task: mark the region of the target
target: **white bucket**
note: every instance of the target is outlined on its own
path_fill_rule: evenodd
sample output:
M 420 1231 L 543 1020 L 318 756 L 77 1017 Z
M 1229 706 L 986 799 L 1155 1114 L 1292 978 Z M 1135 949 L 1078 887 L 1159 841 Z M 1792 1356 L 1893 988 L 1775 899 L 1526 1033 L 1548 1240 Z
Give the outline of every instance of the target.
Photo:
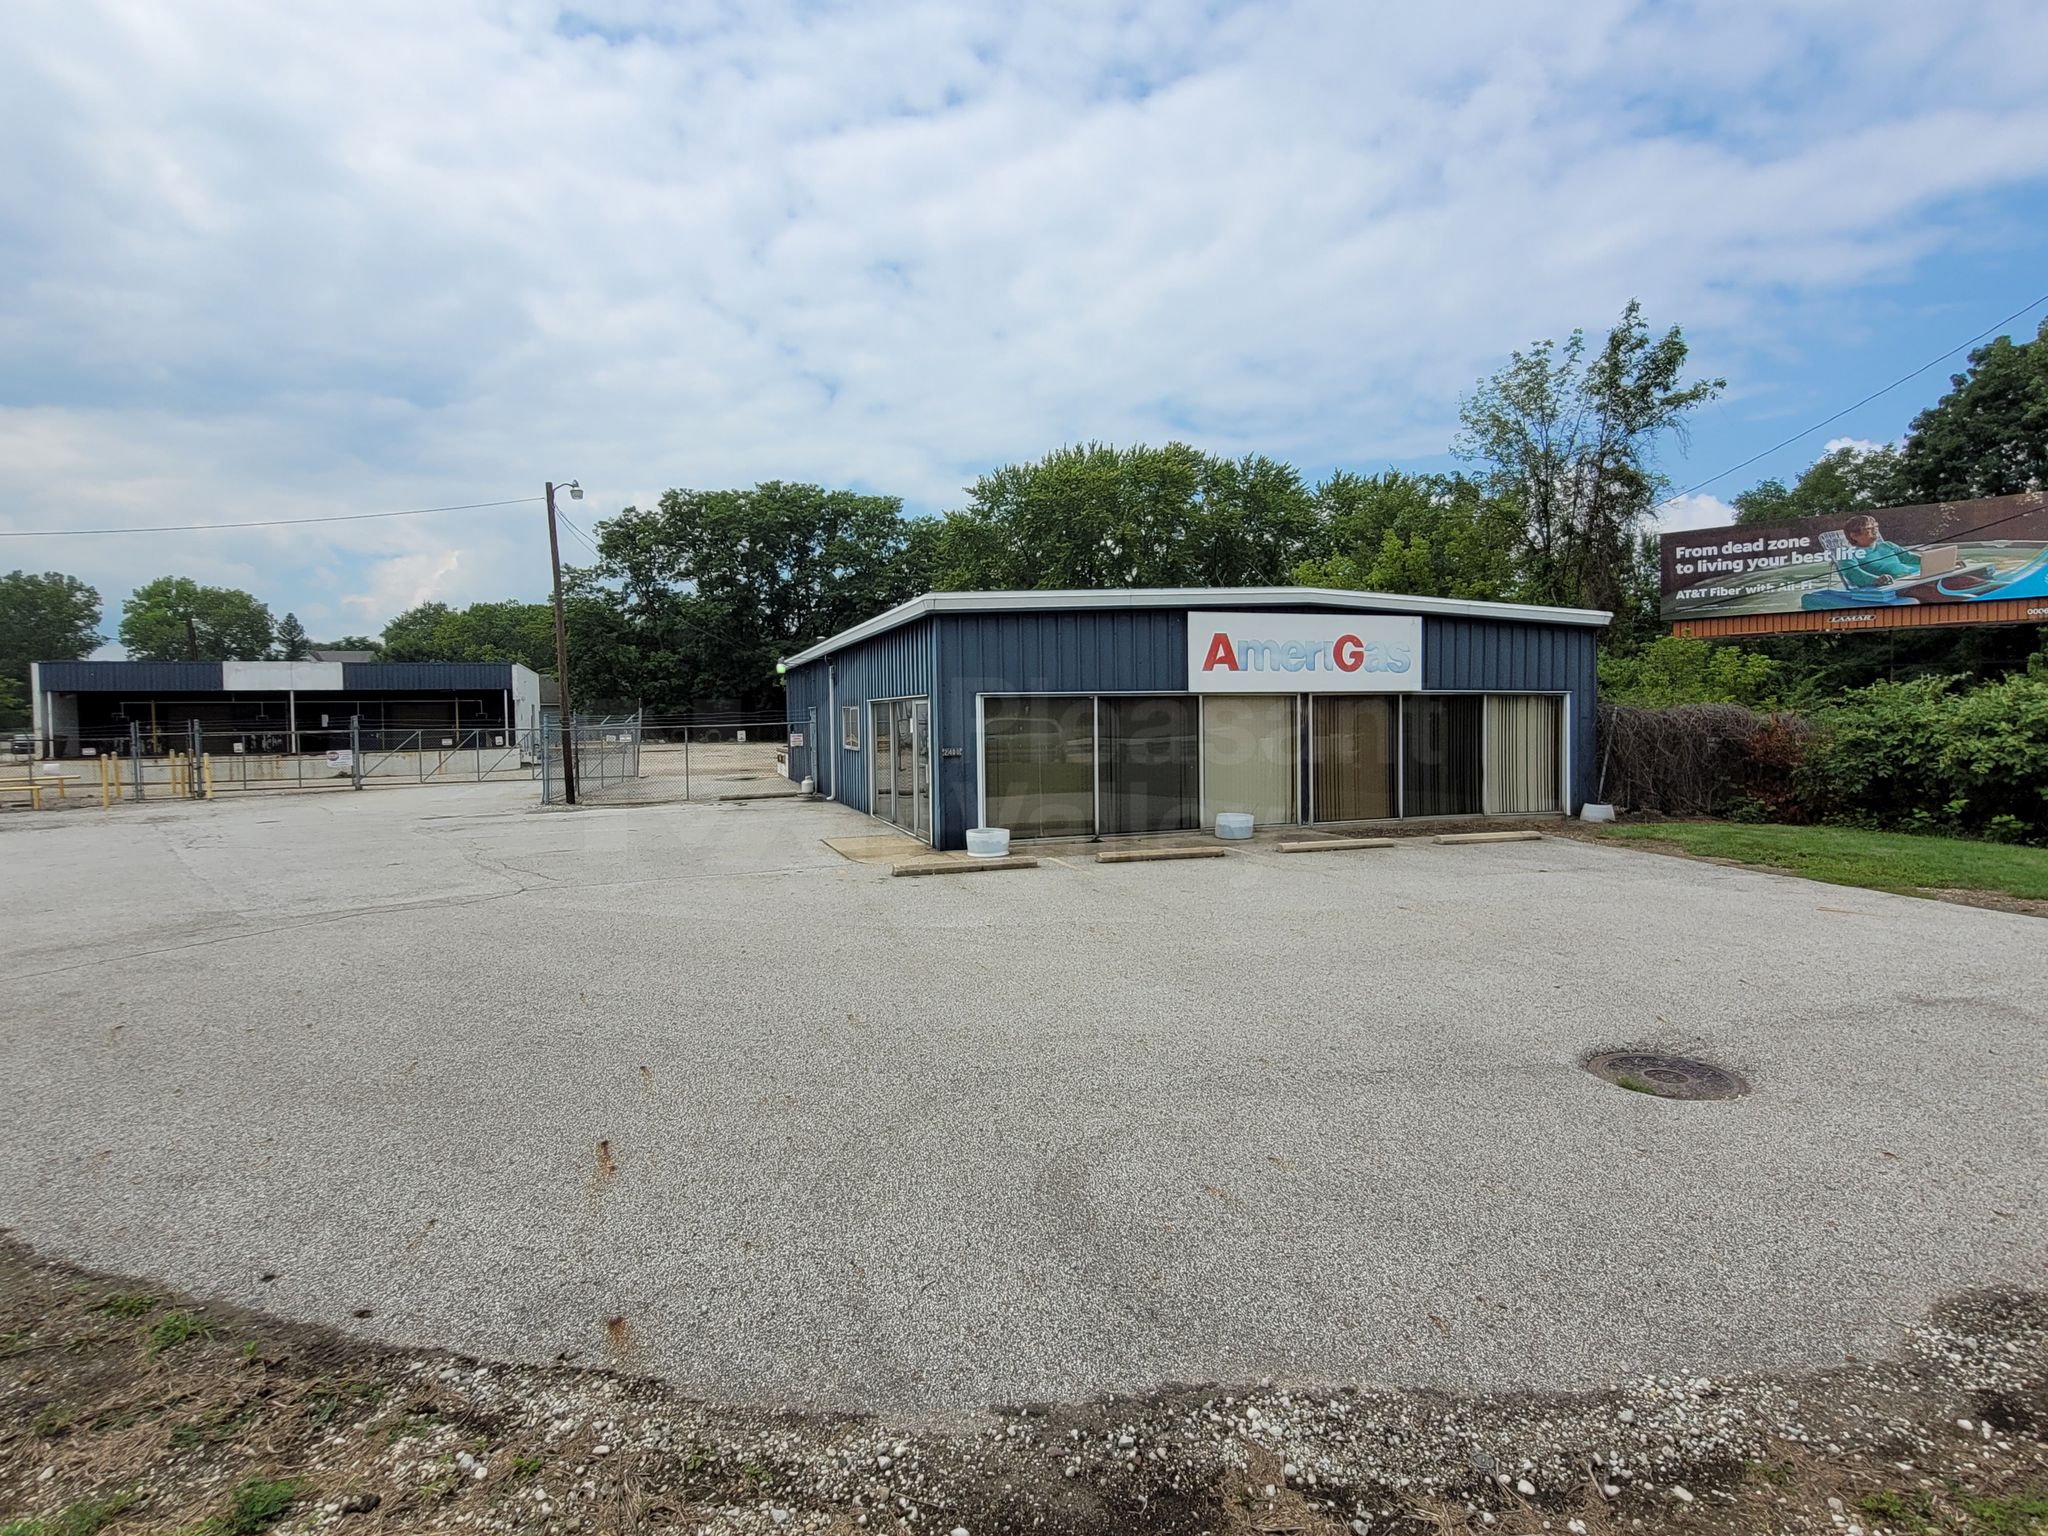
M 1217 814 L 1215 831 L 1217 838 L 1235 840 L 1249 839 L 1253 834 L 1254 817 L 1249 813 L 1237 813 L 1223 812 Z
M 1010 832 L 1005 828 L 973 828 L 966 832 L 967 851 L 970 856 L 986 858 L 1005 857 L 1009 852 Z
M 1615 821 L 1615 807 L 1610 804 L 1584 803 L 1579 816 L 1584 823 L 1607 823 Z

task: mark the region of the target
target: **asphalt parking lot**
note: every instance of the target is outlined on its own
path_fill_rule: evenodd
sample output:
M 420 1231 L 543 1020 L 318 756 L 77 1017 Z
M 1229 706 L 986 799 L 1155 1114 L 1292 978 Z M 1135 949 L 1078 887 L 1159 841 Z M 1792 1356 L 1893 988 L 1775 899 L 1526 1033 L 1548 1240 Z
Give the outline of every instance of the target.
M 147 805 L 0 823 L 6 882 L 0 937 L 0 1222 L 45 1252 L 377 1337 L 515 1360 L 630 1364 L 718 1401 L 897 1410 L 1079 1398 L 1180 1380 L 1574 1389 L 1645 1373 L 1818 1367 L 1882 1353 L 1934 1297 L 1993 1281 L 2043 1288 L 2048 956 L 2038 919 L 1809 883 L 1567 840 L 1111 866 L 1065 858 L 1028 870 L 908 881 L 838 857 L 821 840 L 877 829 L 843 808 L 786 802 L 538 811 L 525 784 Z M 1680 1104 L 1620 1090 L 1579 1070 L 1587 1052 L 1635 1044 L 1705 1056 L 1748 1076 L 1746 1098 Z

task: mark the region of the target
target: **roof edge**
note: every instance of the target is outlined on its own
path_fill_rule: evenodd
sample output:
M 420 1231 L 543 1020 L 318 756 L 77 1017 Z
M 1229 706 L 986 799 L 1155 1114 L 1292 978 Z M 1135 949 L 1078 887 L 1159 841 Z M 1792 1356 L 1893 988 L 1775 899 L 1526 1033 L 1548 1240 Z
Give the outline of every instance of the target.
M 1255 588 L 1205 588 L 1026 590 L 983 592 L 927 592 L 780 661 L 783 669 L 804 665 L 923 617 L 944 613 L 992 613 L 1066 609 L 1257 608 L 1312 603 L 1349 611 L 1477 618 L 1598 628 L 1611 623 L 1610 611 L 1310 587 L 1263 587 Z

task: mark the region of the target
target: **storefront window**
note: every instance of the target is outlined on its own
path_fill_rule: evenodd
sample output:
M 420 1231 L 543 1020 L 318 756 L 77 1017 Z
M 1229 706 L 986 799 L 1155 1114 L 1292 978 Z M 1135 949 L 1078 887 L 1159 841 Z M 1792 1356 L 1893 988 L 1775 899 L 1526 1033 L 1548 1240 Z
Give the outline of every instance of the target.
M 1477 696 L 1408 696 L 1402 700 L 1402 816 L 1478 815 L 1482 809 L 1481 781 L 1482 699 Z
M 1139 697 L 1106 696 L 1099 698 L 1101 798 L 1101 831 L 1105 834 L 1171 831 L 1192 828 L 1199 822 L 1199 700 L 1189 694 Z
M 1250 813 L 1256 824 L 1284 824 L 1296 821 L 1296 700 L 1294 696 L 1210 695 L 1202 701 L 1204 804 L 1201 824 L 1213 828 L 1218 812 Z
M 1562 806 L 1560 764 L 1562 701 L 1555 696 L 1491 695 L 1486 698 L 1486 810 L 1494 814 L 1556 813 Z
M 1396 731 L 1395 700 L 1381 696 L 1324 695 L 1312 699 L 1312 727 L 1313 815 L 1317 821 L 1347 821 L 1391 818 L 1398 814 L 1396 791 Z
M 984 700 L 986 825 L 1008 828 L 1014 837 L 1085 836 L 1093 834 L 1095 796 L 1094 699 L 1086 697 L 991 697 Z

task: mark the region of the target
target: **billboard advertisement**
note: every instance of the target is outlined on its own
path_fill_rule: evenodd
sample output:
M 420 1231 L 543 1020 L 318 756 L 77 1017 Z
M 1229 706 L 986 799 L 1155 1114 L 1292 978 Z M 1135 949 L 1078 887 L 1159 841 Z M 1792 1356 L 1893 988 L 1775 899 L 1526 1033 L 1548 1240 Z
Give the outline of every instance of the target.
M 1289 614 L 1265 612 L 1191 612 L 1188 616 L 1188 670 L 1190 691 L 1201 693 L 1361 692 L 1380 693 L 1421 689 L 1422 625 L 1420 617 L 1370 614 Z
M 2048 493 L 2028 494 L 1808 518 L 1784 523 L 1749 523 L 1666 534 L 1661 538 L 1661 618 L 1686 633 L 1707 634 L 1912 623 L 2035 622 L 2048 617 Z

